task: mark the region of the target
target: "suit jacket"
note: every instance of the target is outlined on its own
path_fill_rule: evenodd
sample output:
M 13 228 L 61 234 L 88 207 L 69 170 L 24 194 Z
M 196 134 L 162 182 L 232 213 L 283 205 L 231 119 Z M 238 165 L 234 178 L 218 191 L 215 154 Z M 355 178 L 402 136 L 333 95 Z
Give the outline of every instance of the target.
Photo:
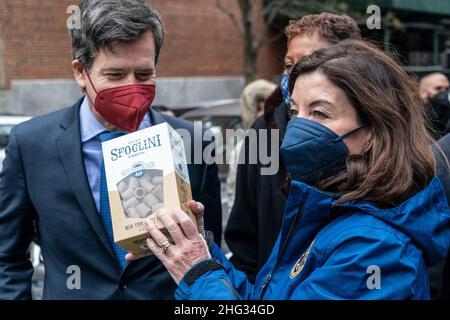
M 152 256 L 131 262 L 122 272 L 95 205 L 84 166 L 80 133 L 79 111 L 82 98 L 74 106 L 30 120 L 15 127 L 11 134 L 0 179 L 0 299 L 31 299 L 31 278 L 33 271 L 27 251 L 30 242 L 35 239 L 41 247 L 45 266 L 44 299 L 173 299 L 176 285 L 159 260 Z M 205 227 L 214 232 L 216 241 L 220 244 L 222 220 L 221 215 L 220 184 L 216 165 L 206 165 L 202 160 L 202 164 L 188 164 L 193 198 L 205 204 Z M 187 129 L 193 136 L 194 126 L 190 122 L 163 115 L 151 110 L 152 125 L 166 122 L 176 129 Z M 69 285 L 77 275 L 73 270 L 79 270 L 80 290 Z M 185 140 L 186 150 L 193 153 L 194 143 Z

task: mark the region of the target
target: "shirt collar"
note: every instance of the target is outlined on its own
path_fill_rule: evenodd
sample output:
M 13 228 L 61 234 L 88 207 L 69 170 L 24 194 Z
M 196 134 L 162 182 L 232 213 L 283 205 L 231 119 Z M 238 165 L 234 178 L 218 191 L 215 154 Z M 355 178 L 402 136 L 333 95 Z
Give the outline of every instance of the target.
M 103 126 L 94 116 L 90 108 L 88 100 L 86 95 L 80 107 L 80 121 L 81 139 L 82 143 L 86 142 L 97 136 L 101 133 L 109 130 Z M 139 128 L 139 130 L 147 128 L 151 126 L 150 112 L 147 112 Z

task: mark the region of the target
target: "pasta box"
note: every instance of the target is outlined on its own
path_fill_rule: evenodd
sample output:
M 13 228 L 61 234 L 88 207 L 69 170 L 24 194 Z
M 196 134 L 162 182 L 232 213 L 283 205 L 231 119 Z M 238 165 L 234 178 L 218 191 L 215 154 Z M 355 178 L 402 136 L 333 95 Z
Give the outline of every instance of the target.
M 139 253 L 148 249 L 146 239 L 149 235 L 142 221 L 147 218 L 154 219 L 158 228 L 172 241 L 167 231 L 154 215 L 158 209 L 163 208 L 170 210 L 175 207 L 181 208 L 195 223 L 196 219 L 187 204 L 192 197 L 183 139 L 169 124 L 163 123 L 107 141 L 102 143 L 103 157 L 107 183 L 114 240 L 116 244 L 133 253 Z

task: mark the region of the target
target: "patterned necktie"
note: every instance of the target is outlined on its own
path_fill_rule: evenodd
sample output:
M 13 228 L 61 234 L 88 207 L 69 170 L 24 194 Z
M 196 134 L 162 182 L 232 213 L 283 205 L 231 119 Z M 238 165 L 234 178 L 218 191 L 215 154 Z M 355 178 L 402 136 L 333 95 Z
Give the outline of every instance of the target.
M 109 201 L 107 185 L 105 169 L 103 160 L 102 163 L 100 182 L 100 214 L 105 230 L 112 245 L 114 249 L 116 255 L 123 271 L 128 263 L 125 259 L 125 255 L 127 254 L 127 250 L 124 249 L 114 243 Z M 102 133 L 98 136 L 101 142 L 104 142 L 116 138 L 125 134 L 121 132 L 105 132 L 107 133 Z
M 289 85 L 289 74 L 285 72 L 286 73 L 283 73 L 281 80 L 281 89 L 284 103 L 285 103 L 289 110 L 290 106 L 290 102 Z

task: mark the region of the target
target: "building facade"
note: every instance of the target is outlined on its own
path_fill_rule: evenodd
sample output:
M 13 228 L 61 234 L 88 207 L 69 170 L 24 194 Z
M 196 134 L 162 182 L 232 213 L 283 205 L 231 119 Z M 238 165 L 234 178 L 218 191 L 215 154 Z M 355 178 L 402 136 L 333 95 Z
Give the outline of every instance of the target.
M 67 23 L 71 21 L 73 12 L 70 6 L 78 4 L 78 0 L 0 0 L 0 112 L 16 113 L 30 115 L 39 115 L 72 104 L 82 93 L 73 80 L 71 68 L 71 47 Z M 174 108 L 199 102 L 238 97 L 243 87 L 244 53 L 242 37 L 227 15 L 216 7 L 216 1 L 206 0 L 150 0 L 151 4 L 160 12 L 166 29 L 166 41 L 157 68 L 157 93 L 155 104 L 163 104 Z M 271 79 L 281 72 L 280 56 L 277 44 L 269 44 L 261 50 L 258 63 L 258 70 L 261 77 Z M 239 16 L 239 9 L 235 0 L 224 0 L 223 3 Z

